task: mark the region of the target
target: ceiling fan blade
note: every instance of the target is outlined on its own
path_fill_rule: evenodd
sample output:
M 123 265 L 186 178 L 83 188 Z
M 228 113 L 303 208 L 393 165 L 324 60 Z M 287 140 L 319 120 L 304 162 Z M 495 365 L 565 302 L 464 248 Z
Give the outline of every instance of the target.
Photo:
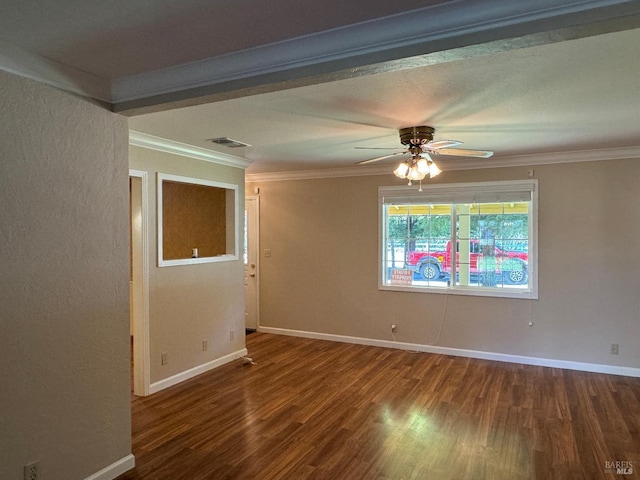
M 401 155 L 407 153 L 406 151 L 401 151 L 403 152 L 398 152 L 382 156 L 367 160 L 363 161 L 357 162 L 357 165 L 362 165 L 375 162 L 391 157 L 398 155 Z
M 433 138 L 435 131 L 432 127 L 423 126 L 400 129 L 400 137 L 401 143 L 406 147 L 372 147 L 358 146 L 353 148 L 360 149 L 383 150 L 395 150 L 398 152 L 385 155 L 368 160 L 363 161 L 356 163 L 359 165 L 371 163 L 401 154 L 410 154 L 415 159 L 419 158 L 421 154 L 429 154 L 453 156 L 465 157 L 488 158 L 493 156 L 494 151 L 482 150 L 476 150 L 457 148 L 452 148 L 462 144 L 463 142 L 455 140 L 442 140 L 434 141 Z
M 424 147 L 430 150 L 435 150 L 445 148 L 453 147 L 464 143 L 459 141 L 453 140 L 441 140 L 439 141 L 431 141 L 424 145 Z
M 432 151 L 431 153 L 441 155 L 445 155 L 458 156 L 469 157 L 488 158 L 493 155 L 493 151 L 477 150 L 473 150 L 450 148 L 443 148 Z
M 406 148 L 402 147 L 370 147 L 356 146 L 355 149 L 364 149 L 371 150 L 375 149 L 382 150 L 401 150 L 406 151 Z

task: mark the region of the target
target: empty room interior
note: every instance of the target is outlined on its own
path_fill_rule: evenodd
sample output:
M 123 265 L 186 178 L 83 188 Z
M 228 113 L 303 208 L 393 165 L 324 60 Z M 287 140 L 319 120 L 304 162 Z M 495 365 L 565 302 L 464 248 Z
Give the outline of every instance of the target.
M 0 321 L 0 480 L 362 479 L 640 479 L 640 18 L 639 1 L 605 0 L 514 2 L 499 0 L 415 0 L 235 2 L 169 1 L 92 2 L 7 0 L 0 16 Z

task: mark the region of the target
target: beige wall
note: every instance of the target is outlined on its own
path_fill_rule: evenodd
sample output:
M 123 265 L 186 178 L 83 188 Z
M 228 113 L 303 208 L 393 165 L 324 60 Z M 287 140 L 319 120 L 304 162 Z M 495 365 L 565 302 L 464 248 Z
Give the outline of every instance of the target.
M 381 291 L 377 289 L 378 237 L 377 186 L 402 184 L 391 175 L 350 178 L 257 182 L 246 187 L 260 186 L 260 249 L 271 249 L 271 258 L 261 258 L 260 326 L 387 340 L 391 340 L 390 324 L 398 324 L 397 341 L 562 360 L 635 367 L 640 366 L 640 275 L 640 161 L 634 160 L 535 166 L 535 177 L 539 179 L 539 300 L 528 300 Z M 528 167 L 443 172 L 437 182 L 470 182 L 527 178 Z M 620 355 L 612 356 L 609 352 L 610 343 L 620 344 Z
M 49 480 L 76 480 L 85 478 L 131 454 L 128 286 L 128 241 L 127 120 L 76 97 L 35 82 L 0 72 L 0 249 L 0 479 L 22 480 L 24 463 L 40 460 L 40 477 Z
M 149 311 L 150 371 L 152 384 L 244 349 L 244 293 L 242 252 L 238 252 L 239 260 L 222 262 L 162 267 L 157 267 L 156 220 L 157 200 L 156 196 L 157 172 L 239 185 L 240 222 L 243 222 L 244 188 L 244 170 L 133 146 L 130 149 L 130 168 L 149 172 L 149 256 Z M 167 352 L 169 361 L 167 365 L 161 365 L 161 352 Z M 202 351 L 202 342 L 205 338 L 208 342 L 208 351 Z M 230 340 L 229 333 L 231 329 L 235 331 L 234 340 Z M 243 227 L 241 223 L 239 233 L 243 236 Z

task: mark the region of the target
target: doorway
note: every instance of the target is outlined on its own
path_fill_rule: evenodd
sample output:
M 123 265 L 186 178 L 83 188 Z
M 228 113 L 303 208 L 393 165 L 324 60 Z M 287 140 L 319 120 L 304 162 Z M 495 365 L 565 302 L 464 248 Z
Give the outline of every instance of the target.
M 250 196 L 245 198 L 245 224 L 244 247 L 244 273 L 245 295 L 245 328 L 248 333 L 258 330 L 259 325 L 259 266 L 258 261 L 259 257 L 258 253 L 259 249 L 259 197 L 255 196 Z
M 150 376 L 149 361 L 149 295 L 148 280 L 149 276 L 148 259 L 148 177 L 146 171 L 129 170 L 130 209 L 130 332 L 133 343 L 132 356 L 133 393 L 138 396 L 144 396 L 149 395 Z

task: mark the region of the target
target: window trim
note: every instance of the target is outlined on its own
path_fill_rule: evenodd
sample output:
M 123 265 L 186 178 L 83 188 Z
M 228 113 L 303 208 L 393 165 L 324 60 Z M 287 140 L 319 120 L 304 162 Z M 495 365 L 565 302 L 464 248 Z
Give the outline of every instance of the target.
M 526 299 L 538 299 L 538 179 L 517 180 L 482 182 L 456 183 L 422 186 L 422 191 L 416 189 L 409 189 L 405 186 L 379 186 L 378 191 L 378 290 L 423 293 L 428 293 Z M 530 192 L 531 200 L 528 247 L 529 252 L 527 270 L 529 278 L 529 287 L 523 290 L 454 285 L 445 287 L 402 285 L 388 285 L 384 283 L 386 264 L 385 266 L 386 225 L 384 211 L 384 205 L 389 203 L 389 199 L 396 199 L 400 202 L 405 201 L 415 201 L 425 199 L 425 203 L 455 203 L 452 198 L 470 196 L 480 200 L 476 203 L 489 203 L 482 200 L 495 194 L 497 199 L 511 192 Z
M 210 263 L 237 261 L 239 257 L 239 221 L 239 185 L 233 184 L 157 172 L 157 199 L 157 261 L 158 267 L 166 267 Z M 225 189 L 226 191 L 227 253 L 212 257 L 204 257 L 164 260 L 163 254 L 163 181 L 176 182 L 197 185 L 201 185 Z

